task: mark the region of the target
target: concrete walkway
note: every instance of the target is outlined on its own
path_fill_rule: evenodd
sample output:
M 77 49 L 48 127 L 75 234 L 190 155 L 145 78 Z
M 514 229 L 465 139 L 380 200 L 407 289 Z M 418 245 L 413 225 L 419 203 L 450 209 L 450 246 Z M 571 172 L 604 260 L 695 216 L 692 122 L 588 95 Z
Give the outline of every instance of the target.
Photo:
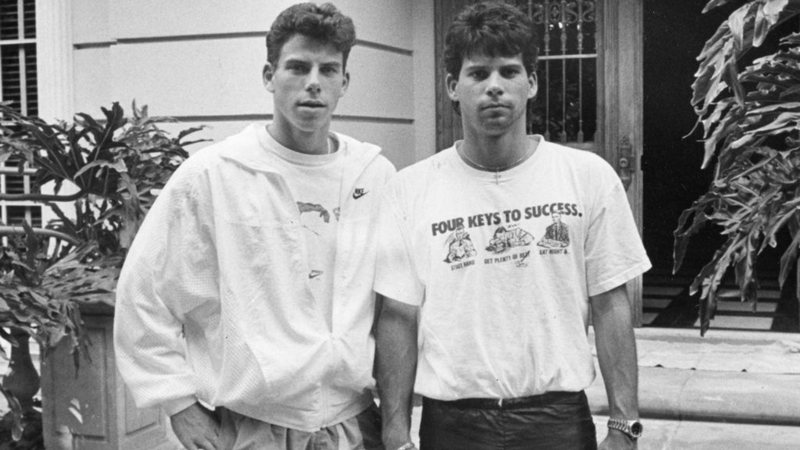
M 640 373 L 640 409 L 645 432 L 639 443 L 639 450 L 693 449 L 704 450 L 800 450 L 800 335 L 763 332 L 739 332 L 711 330 L 701 339 L 698 330 L 641 328 L 636 330 Z M 599 442 L 605 437 L 608 408 L 603 381 L 597 368 L 598 377 L 586 392 L 594 415 Z M 421 407 L 414 407 L 412 421 L 412 437 L 417 440 Z M 594 343 L 594 336 L 590 333 L 590 341 Z
M 639 444 L 639 450 L 663 449 L 756 450 L 800 449 L 800 334 L 790 334 L 763 332 L 739 332 L 711 330 L 702 339 L 697 330 L 679 329 L 641 328 L 636 330 L 640 376 L 640 409 L 645 432 Z M 595 419 L 599 440 L 605 436 L 608 410 L 605 392 L 598 369 L 598 377 L 587 392 Z M 417 440 L 421 407 L 414 407 L 412 421 L 412 437 Z M 590 330 L 590 342 L 595 341 Z
M 800 335 L 764 332 L 740 332 L 711 330 L 702 338 L 697 330 L 644 328 L 636 330 L 640 372 L 639 403 L 646 432 L 639 445 L 639 449 L 800 449 Z M 602 379 L 599 375 L 587 392 L 592 409 L 599 417 L 609 412 Z M 606 417 L 598 422 L 604 426 Z

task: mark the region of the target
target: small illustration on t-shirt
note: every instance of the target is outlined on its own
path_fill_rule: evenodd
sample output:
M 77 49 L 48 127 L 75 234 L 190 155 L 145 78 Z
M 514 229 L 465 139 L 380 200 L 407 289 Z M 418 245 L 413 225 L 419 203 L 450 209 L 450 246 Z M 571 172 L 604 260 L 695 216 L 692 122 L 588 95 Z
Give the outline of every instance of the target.
M 475 256 L 477 253 L 469 235 L 469 234 L 461 224 L 453 233 L 451 233 L 446 240 L 447 256 L 444 260 L 446 263 L 458 262 Z
M 322 205 L 311 203 L 296 201 L 301 216 L 305 213 L 318 213 L 320 218 L 326 223 L 330 223 L 330 212 L 325 208 Z M 318 233 L 317 233 L 312 230 L 315 234 L 319 234 Z
M 297 201 L 297 205 L 300 215 L 300 222 L 302 227 L 306 233 L 306 239 L 309 249 L 318 249 L 325 241 L 325 235 L 331 232 L 331 212 L 320 204 Z M 309 273 L 308 277 L 312 280 L 319 280 L 324 273 L 324 271 L 314 268 Z M 333 209 L 333 214 L 337 222 L 339 219 L 339 207 Z M 310 262 L 314 261 L 314 258 L 309 258 Z
M 530 245 L 534 240 L 534 236 L 530 233 L 520 228 L 516 225 L 510 225 L 506 226 L 501 226 L 496 229 L 493 236 L 486 249 L 496 254 L 502 253 L 512 248 Z
M 537 244 L 538 246 L 550 249 L 559 249 L 568 247 L 570 242 L 569 235 L 569 228 L 565 223 L 561 221 L 561 214 L 557 212 L 553 212 L 551 216 L 553 223 L 547 226 L 545 234 Z

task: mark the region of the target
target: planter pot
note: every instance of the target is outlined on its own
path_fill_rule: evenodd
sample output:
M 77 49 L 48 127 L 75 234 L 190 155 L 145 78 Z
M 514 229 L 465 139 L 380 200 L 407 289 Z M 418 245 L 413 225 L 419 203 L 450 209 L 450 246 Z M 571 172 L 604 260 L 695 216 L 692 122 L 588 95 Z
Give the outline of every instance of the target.
M 42 417 L 44 440 L 47 449 L 160 449 L 175 449 L 176 445 L 169 441 L 165 416 L 158 408 L 137 409 L 116 368 L 113 347 L 113 307 L 102 305 L 91 305 L 81 309 L 90 345 L 88 351 L 81 355 L 79 367 L 77 371 L 67 342 L 63 341 L 41 359 L 41 384 L 43 403 Z

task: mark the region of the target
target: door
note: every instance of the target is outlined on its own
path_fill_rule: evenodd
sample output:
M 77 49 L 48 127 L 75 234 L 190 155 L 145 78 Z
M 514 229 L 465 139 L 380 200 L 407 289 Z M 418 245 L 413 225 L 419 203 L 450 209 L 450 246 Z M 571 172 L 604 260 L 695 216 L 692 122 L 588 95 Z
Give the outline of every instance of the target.
M 540 44 L 537 71 L 540 92 L 528 109 L 528 132 L 542 134 L 549 140 L 599 154 L 616 168 L 627 188 L 628 198 L 641 233 L 642 199 L 642 179 L 639 164 L 642 145 L 642 0 L 505 0 L 518 6 L 531 16 L 536 26 Z M 474 0 L 436 0 L 435 8 L 437 131 L 437 149 L 444 149 L 462 136 L 459 116 L 454 113 L 445 89 L 442 56 L 444 35 L 455 14 Z M 640 278 L 628 284 L 636 324 L 641 325 L 642 307 L 642 283 Z

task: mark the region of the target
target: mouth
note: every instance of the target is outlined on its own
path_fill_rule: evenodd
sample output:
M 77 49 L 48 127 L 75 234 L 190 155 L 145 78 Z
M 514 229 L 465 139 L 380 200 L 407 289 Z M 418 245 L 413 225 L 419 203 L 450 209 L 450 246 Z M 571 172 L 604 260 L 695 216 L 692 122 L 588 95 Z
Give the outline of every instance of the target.
M 480 109 L 485 110 L 493 110 L 506 109 L 507 107 L 506 105 L 499 103 L 490 103 L 492 104 L 485 105 Z
M 298 105 L 299 107 L 312 108 L 324 108 L 325 106 L 324 102 L 318 101 L 311 100 L 307 101 L 299 102 Z

